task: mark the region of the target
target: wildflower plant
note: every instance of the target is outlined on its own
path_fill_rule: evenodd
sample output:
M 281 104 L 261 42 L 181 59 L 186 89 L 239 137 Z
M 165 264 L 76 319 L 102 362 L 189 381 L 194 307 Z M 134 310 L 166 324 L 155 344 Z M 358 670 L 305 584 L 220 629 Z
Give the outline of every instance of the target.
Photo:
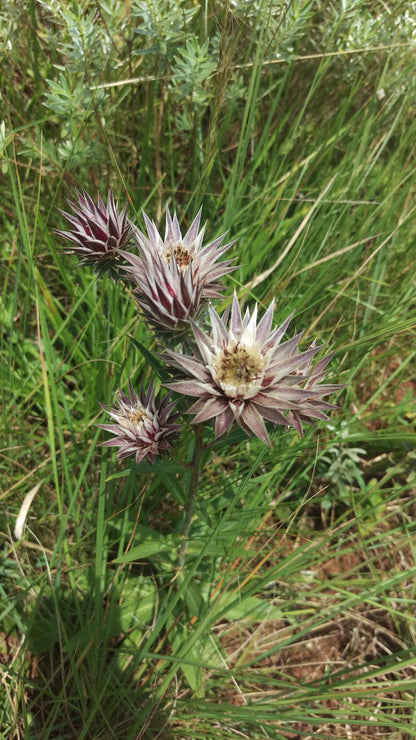
M 325 366 L 329 362 L 330 356 L 313 366 L 312 360 L 322 347 L 312 345 L 305 352 L 299 352 L 298 347 L 301 333 L 281 343 L 291 317 L 275 330 L 271 329 L 274 306 L 274 300 L 257 324 L 257 305 L 250 316 L 248 309 L 242 317 L 235 291 L 230 316 L 227 310 L 222 319 L 210 305 L 209 310 L 212 328 L 211 334 L 204 333 L 196 324 L 192 325 L 197 354 L 191 357 L 169 350 L 163 355 L 175 368 L 191 377 L 169 383 L 168 387 L 184 395 L 199 398 L 187 412 L 194 414 L 193 423 L 201 423 L 215 417 L 215 437 L 222 435 L 236 421 L 247 434 L 253 434 L 270 446 L 270 441 L 264 421 L 269 421 L 274 425 L 293 426 L 302 435 L 302 421 L 310 425 L 316 419 L 327 420 L 325 411 L 336 407 L 321 399 L 341 386 L 320 384 Z
M 176 336 L 190 331 L 190 322 L 197 319 L 209 299 L 220 297 L 223 288 L 220 279 L 235 269 L 231 259 L 217 263 L 220 257 L 232 246 L 233 242 L 220 246 L 225 234 L 206 245 L 202 246 L 205 227 L 200 228 L 201 210 L 197 215 L 186 234 L 182 237 L 176 214 L 172 217 L 167 209 L 165 236 L 163 240 L 153 222 L 143 213 L 148 235 L 143 234 L 138 228 L 133 227 L 132 235 L 139 254 L 122 253 L 129 265 L 124 268 L 132 284 L 139 308 L 150 326 L 168 336 Z
M 156 456 L 171 449 L 170 438 L 176 435 L 179 425 L 174 422 L 179 415 L 173 412 L 176 403 L 169 400 L 169 394 L 162 399 L 159 392 L 155 398 L 153 382 L 149 386 L 146 392 L 143 387 L 137 396 L 130 382 L 128 396 L 121 391 L 117 392 L 114 406 L 107 410 L 102 406 L 109 414 L 115 423 L 111 424 L 99 424 L 101 428 L 117 436 L 103 443 L 103 446 L 114 446 L 119 447 L 118 456 L 121 460 L 134 454 L 137 465 L 146 457 L 152 464 Z
M 125 282 L 144 320 L 158 341 L 158 358 L 154 366 L 161 360 L 167 364 L 161 388 L 156 390 L 154 378 L 146 389 L 136 389 L 129 379 L 128 394 L 118 389 L 113 407 L 105 409 L 112 421 L 98 426 L 115 436 L 101 444 L 107 447 L 118 447 L 118 458 L 122 460 L 132 456 L 137 464 L 146 461 L 153 464 L 159 455 L 172 455 L 175 443 L 186 423 L 187 415 L 191 415 L 191 428 L 195 436 L 192 459 L 188 464 L 190 476 L 179 557 L 180 568 L 184 566 L 188 536 L 192 521 L 194 497 L 197 491 L 204 446 L 203 441 L 204 428 L 214 423 L 214 442 L 236 423 L 248 436 L 254 435 L 267 445 L 272 444 L 267 427 L 292 427 L 302 436 L 304 426 L 327 420 L 327 412 L 337 407 L 324 399 L 343 386 L 325 382 L 326 370 L 332 355 L 315 360 L 322 348 L 313 343 L 303 351 L 299 349 L 302 332 L 285 339 L 292 316 L 288 316 L 277 328 L 273 328 L 274 300 L 258 320 L 258 305 L 242 313 L 235 290 L 231 303 L 220 317 L 211 301 L 220 298 L 225 287 L 222 279 L 235 269 L 232 258 L 220 260 L 235 242 L 222 244 L 225 234 L 205 244 L 200 210 L 183 235 L 176 215 L 167 210 L 164 239 L 153 221 L 143 214 L 147 234 L 128 220 L 126 205 L 120 211 L 110 190 L 106 205 L 99 195 L 96 204 L 86 192 L 77 193 L 78 204 L 70 203 L 73 214 L 61 211 L 73 229 L 56 232 L 71 243 L 69 251 L 101 273 L 108 270 L 114 278 Z M 135 251 L 125 250 L 129 244 Z M 183 424 L 178 423 L 182 413 Z
M 67 249 L 67 252 L 78 256 L 83 264 L 90 265 L 100 273 L 109 271 L 115 279 L 118 274 L 118 263 L 120 259 L 120 250 L 129 242 L 132 230 L 126 215 L 126 205 L 120 212 L 110 189 L 106 205 L 99 195 L 96 203 L 85 191 L 77 192 L 78 204 L 68 201 L 73 214 L 59 210 L 73 228 L 69 230 L 57 230 L 57 234 L 70 242 L 73 246 Z

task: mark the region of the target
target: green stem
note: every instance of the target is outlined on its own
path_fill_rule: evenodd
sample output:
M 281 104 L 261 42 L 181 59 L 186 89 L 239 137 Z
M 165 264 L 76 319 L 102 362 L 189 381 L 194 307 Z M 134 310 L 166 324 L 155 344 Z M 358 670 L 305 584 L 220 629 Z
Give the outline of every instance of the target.
M 188 543 L 188 537 L 191 525 L 193 513 L 193 503 L 195 494 L 198 486 L 200 470 L 200 462 L 203 445 L 203 429 L 202 425 L 198 425 L 196 429 L 195 438 L 195 444 L 191 464 L 191 472 L 187 500 L 185 510 L 185 518 L 179 555 L 179 565 L 181 570 L 184 567 L 186 551 Z

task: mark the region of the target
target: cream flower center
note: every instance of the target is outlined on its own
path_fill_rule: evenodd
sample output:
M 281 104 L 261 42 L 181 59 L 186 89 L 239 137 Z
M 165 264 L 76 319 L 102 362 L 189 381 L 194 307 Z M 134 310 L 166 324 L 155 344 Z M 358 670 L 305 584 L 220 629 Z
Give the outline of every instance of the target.
M 219 351 L 211 364 L 214 371 L 214 378 L 228 397 L 233 398 L 250 398 L 258 393 L 267 359 L 260 351 L 256 344 L 249 345 L 238 342 L 233 342 Z
M 172 253 L 175 260 L 177 266 L 180 271 L 184 271 L 189 265 L 193 261 L 193 257 L 189 250 L 183 246 L 182 241 L 175 244 L 168 244 L 164 252 L 164 259 L 169 266 Z
M 137 405 L 130 408 L 126 410 L 125 414 L 119 418 L 119 424 L 125 428 L 131 431 L 140 431 L 145 421 L 152 418 L 147 409 L 138 403 Z

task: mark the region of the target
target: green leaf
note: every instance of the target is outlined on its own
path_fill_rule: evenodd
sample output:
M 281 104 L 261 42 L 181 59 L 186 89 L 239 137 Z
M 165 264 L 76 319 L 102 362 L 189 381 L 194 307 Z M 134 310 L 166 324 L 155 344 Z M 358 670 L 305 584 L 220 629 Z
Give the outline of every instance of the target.
M 129 338 L 138 349 L 146 361 L 147 361 L 161 381 L 166 381 L 170 377 L 168 372 L 158 358 L 154 355 L 132 336 L 129 336 Z
M 233 593 L 223 593 L 218 604 L 218 610 L 222 609 L 222 615 L 228 619 L 237 621 L 244 620 L 248 620 L 251 622 L 256 622 L 273 621 L 282 619 L 283 615 L 282 610 L 276 607 L 267 600 L 252 596 L 241 597 L 237 594 Z
M 179 662 L 180 666 L 189 686 L 192 690 L 197 698 L 201 698 L 204 696 L 203 675 L 201 661 L 201 652 L 200 645 L 197 643 L 191 646 L 187 649 L 186 643 L 192 631 L 186 626 L 180 623 L 175 623 L 169 632 L 169 637 L 175 657 L 175 653 L 180 653 Z
M 153 530 L 142 525 L 138 525 L 135 534 L 134 541 L 140 540 L 140 544 L 134 546 L 124 554 L 112 561 L 117 564 L 123 564 L 137 561 L 160 553 L 176 551 L 177 546 L 174 542 L 172 534 L 167 536 Z
M 190 616 L 196 616 L 199 620 L 202 616 L 206 605 L 200 586 L 193 578 L 188 584 L 184 594 L 184 598 L 188 608 Z

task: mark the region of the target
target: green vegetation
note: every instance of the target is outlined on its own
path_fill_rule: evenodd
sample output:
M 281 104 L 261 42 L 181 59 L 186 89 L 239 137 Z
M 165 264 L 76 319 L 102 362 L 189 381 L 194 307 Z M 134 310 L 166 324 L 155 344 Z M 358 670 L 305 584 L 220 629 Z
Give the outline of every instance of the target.
M 227 0 L 198 3 L 194 0 L 3 0 L 0 11 L 1 67 L 0 417 L 1 541 L 0 580 L 0 737 L 6 740 L 152 740 L 341 738 L 403 740 L 416 737 L 415 386 L 416 77 L 414 73 L 416 1 Z M 273 431 L 271 449 L 235 428 L 213 446 L 202 473 L 184 571 L 177 569 L 189 473 L 168 457 L 135 468 L 117 461 L 113 450 L 98 446 L 107 436 L 95 426 L 104 421 L 98 401 L 108 406 L 116 389 L 151 378 L 152 371 L 137 345 L 154 350 L 153 340 L 122 286 L 80 267 L 53 230 L 65 227 L 58 211 L 79 187 L 105 197 L 110 186 L 142 229 L 141 208 L 160 224 L 168 205 L 186 227 L 202 204 L 209 241 L 228 229 L 239 268 L 226 282 L 247 303 L 277 301 L 275 323 L 293 311 L 292 332 L 305 328 L 304 346 L 315 338 L 335 352 L 329 380 L 347 386 L 334 400 L 341 408 L 300 439 L 293 429 Z M 35 489 L 22 539 L 12 535 L 24 498 Z M 192 460 L 192 434 L 183 434 L 176 459 Z

